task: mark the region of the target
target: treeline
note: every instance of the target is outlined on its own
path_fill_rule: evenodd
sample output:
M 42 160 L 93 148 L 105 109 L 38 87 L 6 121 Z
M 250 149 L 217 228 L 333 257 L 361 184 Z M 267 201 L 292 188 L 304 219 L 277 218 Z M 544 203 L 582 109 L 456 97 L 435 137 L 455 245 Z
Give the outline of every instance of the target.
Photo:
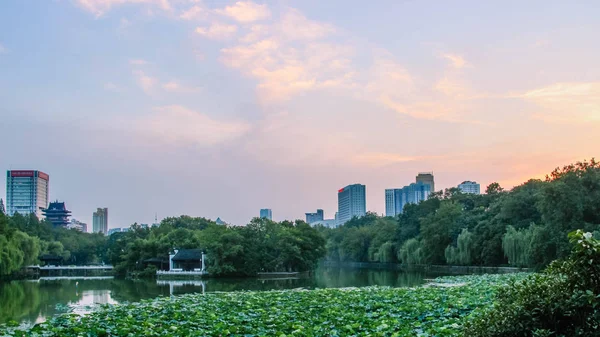
M 64 264 L 84 264 L 107 263 L 113 264 L 119 276 L 134 273 L 141 276 L 154 275 L 154 270 L 146 260 L 167 260 L 169 251 L 176 248 L 183 249 L 199 248 L 206 251 L 208 258 L 208 271 L 214 275 L 253 275 L 261 271 L 303 271 L 313 269 L 321 258 L 336 261 L 499 266 L 506 265 L 537 268 L 545 266 L 555 259 L 567 256 L 569 252 L 568 233 L 579 228 L 600 235 L 600 163 L 593 161 L 581 162 L 555 170 L 544 180 L 531 180 L 506 192 L 496 183 L 491 184 L 482 195 L 463 194 L 457 188 L 435 193 L 427 200 L 418 204 L 408 204 L 399 217 L 380 217 L 373 213 L 351 220 L 341 227 L 333 229 L 319 227 L 315 229 L 301 221 L 278 223 L 263 219 L 253 219 L 247 226 L 225 226 L 206 219 L 186 216 L 164 219 L 158 227 L 144 228 L 134 224 L 128 232 L 115 233 L 109 237 L 53 227 L 48 221 L 39 221 L 35 215 L 7 217 L 0 210 L 0 276 L 12 274 L 29 264 L 37 264 L 39 256 L 46 254 L 61 256 Z
M 289 221 L 277 222 L 256 218 L 245 226 L 224 226 L 203 218 L 194 218 L 187 216 L 164 219 L 158 227 L 145 228 L 135 225 L 127 232 L 115 233 L 110 236 L 107 247 L 107 258 L 113 265 L 118 275 L 134 273 L 141 277 L 154 275 L 155 267 L 144 262 L 150 259 L 157 258 L 164 261 L 168 259 L 169 252 L 176 248 L 181 249 L 203 249 L 207 255 L 207 268 L 209 273 L 216 276 L 255 276 L 257 272 L 304 271 L 313 270 L 325 254 L 325 240 L 318 232 L 303 221 Z
M 49 222 L 40 220 L 34 215 L 23 216 L 19 214 L 9 217 L 0 211 L 0 277 L 10 275 L 17 272 L 25 266 L 39 263 L 38 257 L 48 254 L 61 257 L 64 264 L 90 264 L 99 263 L 103 260 L 106 246 L 106 238 L 100 234 L 91 234 L 63 228 L 53 228 Z
M 570 250 L 567 234 L 579 228 L 600 235 L 600 164 L 593 159 L 557 169 L 547 176 L 545 180 L 531 180 L 508 191 L 503 190 L 497 182 L 488 186 L 484 195 L 465 194 L 454 188 L 435 193 L 427 200 L 417 204 L 406 205 L 402 214 L 395 218 L 378 216 L 372 213 L 360 218 L 355 218 L 336 229 L 319 228 L 326 240 L 327 260 L 346 261 L 421 264 L 475 265 L 492 266 L 507 265 L 538 268 L 548 265 L 553 260 L 566 257 Z
M 55 228 L 45 220 L 40 221 L 34 214 L 24 216 L 17 214 L 11 217 L 0 212 L 0 276 L 14 275 L 25 266 L 40 263 L 39 258 L 44 255 L 52 255 L 61 257 L 64 265 L 112 264 L 118 276 L 135 275 L 140 277 L 154 276 L 156 268 L 146 262 L 150 259 L 168 261 L 169 252 L 175 249 L 201 249 L 206 251 L 208 272 L 216 276 L 249 276 L 261 272 L 290 271 L 306 271 L 314 269 L 325 254 L 325 241 L 318 231 L 302 221 L 292 222 L 288 221 L 276 222 L 264 219 L 253 219 L 247 226 L 231 226 L 219 225 L 208 219 L 183 216 L 164 219 L 158 227 L 144 228 L 136 224 L 132 225 L 128 232 L 120 232 L 107 236 L 100 234 L 83 233 L 73 229 Z

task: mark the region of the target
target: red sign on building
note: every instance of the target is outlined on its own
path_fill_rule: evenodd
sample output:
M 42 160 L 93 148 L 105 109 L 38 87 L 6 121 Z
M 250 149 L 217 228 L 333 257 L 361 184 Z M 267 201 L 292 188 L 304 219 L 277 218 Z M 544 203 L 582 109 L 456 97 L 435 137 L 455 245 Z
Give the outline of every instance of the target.
M 49 179 L 49 175 L 43 172 L 39 171 L 38 173 L 38 177 L 48 181 Z
M 338 193 L 341 193 L 346 189 L 344 188 L 341 189 L 340 190 L 339 188 Z
M 11 170 L 11 177 L 33 177 L 34 175 L 34 171 L 30 170 L 16 170 L 18 171 L 13 170 L 12 172 Z

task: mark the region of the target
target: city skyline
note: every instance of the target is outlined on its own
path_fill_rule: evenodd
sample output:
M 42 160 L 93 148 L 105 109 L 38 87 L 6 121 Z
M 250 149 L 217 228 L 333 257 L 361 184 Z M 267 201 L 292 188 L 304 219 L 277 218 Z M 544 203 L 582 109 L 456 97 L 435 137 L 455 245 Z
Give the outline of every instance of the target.
M 436 190 L 453 187 L 466 180 L 478 181 L 483 189 L 495 180 L 507 189 L 533 178 L 541 178 L 558 166 L 596 156 L 600 142 L 596 135 L 600 122 L 600 69 L 596 67 L 600 46 L 593 42 L 600 27 L 596 2 L 531 1 L 496 4 L 478 1 L 444 2 L 274 0 L 270 1 L 104 0 L 41 1 L 34 4 L 16 0 L 5 0 L 0 5 L 0 141 L 3 145 L 0 166 L 3 170 L 36 168 L 53 176 L 49 200 L 64 200 L 77 219 L 92 225 L 92 212 L 100 205 L 111 210 L 110 228 L 153 222 L 152 218 L 185 215 L 227 219 L 227 223 L 246 224 L 262 206 L 273 208 L 276 219 L 302 219 L 307 211 L 321 209 L 332 216 L 337 208 L 336 190 L 354 181 L 367 185 L 367 209 L 380 214 L 385 213 L 384 189 L 403 186 L 422 170 L 436 172 Z M 0 196 L 6 196 L 6 184 L 0 184 Z
M 380 214 L 387 216 L 395 216 L 401 213 L 401 210 L 406 203 L 417 203 L 421 201 L 426 200 L 431 192 L 431 186 L 434 186 L 434 177 L 433 172 L 422 173 L 421 171 L 416 177 L 416 184 L 412 183 L 400 189 L 385 189 L 384 203 L 385 205 L 385 212 Z M 341 201 L 340 197 L 341 193 L 360 188 L 359 195 L 357 200 L 361 204 L 358 212 L 348 211 L 350 213 L 362 214 L 363 215 L 367 212 L 374 212 L 367 207 L 366 189 L 366 185 L 358 184 L 352 184 L 338 190 L 338 207 L 335 213 L 336 218 L 327 221 L 336 220 L 336 226 L 342 225 L 349 219 L 340 219 L 338 224 L 337 216 L 340 209 L 340 205 Z M 100 227 L 104 228 L 107 233 L 116 230 L 120 230 L 124 228 L 129 228 L 133 223 L 122 226 L 117 225 L 111 226 L 108 220 L 108 208 L 97 208 L 97 211 L 93 213 L 92 221 L 93 223 L 92 232 L 101 231 Z M 323 209 L 317 209 L 317 211 L 305 213 L 305 221 L 310 224 L 314 222 L 323 224 L 324 218 L 324 213 Z M 465 181 L 456 187 L 464 193 L 474 193 L 479 194 L 479 184 L 471 181 Z M 415 189 L 419 185 L 430 185 L 429 189 L 420 192 L 419 196 L 407 197 L 406 193 L 413 194 L 417 191 L 407 192 L 409 188 Z M 273 220 L 272 215 L 272 209 L 268 208 L 261 208 L 258 217 Z M 476 193 L 470 190 L 464 190 L 462 186 L 468 183 L 473 184 L 477 186 Z M 22 175 L 23 172 L 37 176 L 38 171 L 28 170 L 18 170 L 16 175 Z M 400 201 L 396 201 L 398 193 L 406 195 Z M 278 221 L 289 220 L 302 220 L 302 218 L 285 218 Z M 85 224 L 75 220 L 72 225 L 80 226 Z M 47 173 L 40 172 L 45 178 L 49 181 Z M 7 171 L 7 179 L 12 175 L 12 171 Z M 149 225 L 136 221 L 137 225 L 148 226 Z M 153 225 L 157 225 L 157 216 L 155 213 L 155 217 Z M 212 221 L 220 222 L 220 216 Z M 166 217 L 176 217 L 180 215 L 170 215 Z M 391 202 L 393 210 L 390 212 L 390 202 Z M 345 201 L 350 205 L 351 201 Z M 64 207 L 64 201 L 61 206 Z

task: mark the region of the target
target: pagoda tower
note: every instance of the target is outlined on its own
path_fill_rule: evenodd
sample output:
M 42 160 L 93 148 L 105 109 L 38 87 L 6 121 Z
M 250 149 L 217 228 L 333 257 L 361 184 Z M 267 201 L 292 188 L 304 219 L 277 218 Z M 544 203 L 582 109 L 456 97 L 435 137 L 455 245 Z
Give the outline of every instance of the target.
M 71 211 L 67 210 L 64 202 L 55 201 L 50 203 L 48 208 L 43 210 L 42 212 L 46 219 L 52 223 L 54 227 L 66 227 L 69 223 L 69 219 L 67 218 L 71 216 Z

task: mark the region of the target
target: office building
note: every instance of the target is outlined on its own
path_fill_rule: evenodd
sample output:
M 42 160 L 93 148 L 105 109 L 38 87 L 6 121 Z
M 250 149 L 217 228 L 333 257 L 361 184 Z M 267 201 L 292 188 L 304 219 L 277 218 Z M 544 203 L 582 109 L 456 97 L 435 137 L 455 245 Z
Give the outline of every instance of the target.
M 74 229 L 82 232 L 87 233 L 88 229 L 88 227 L 87 223 L 85 223 L 73 218 L 71 218 L 70 222 L 67 226 L 67 228 L 72 229 Z
M 96 212 L 93 213 L 93 233 L 102 233 L 106 235 L 108 232 L 108 209 L 106 208 L 98 208 Z
M 353 184 L 338 190 L 338 216 L 337 218 L 340 224 L 343 224 L 354 217 L 363 217 L 366 213 L 366 186 L 361 184 Z
M 460 192 L 471 194 L 480 194 L 480 184 L 477 183 L 473 181 L 464 181 L 464 182 L 458 185 L 458 189 L 462 191 Z
M 49 204 L 48 208 L 43 210 L 42 213 L 48 221 L 52 223 L 53 227 L 66 227 L 69 225 L 69 221 L 68 217 L 70 217 L 71 212 L 67 210 L 64 202 L 55 201 Z
M 130 231 L 131 227 L 127 227 L 129 228 L 112 228 L 108 230 L 107 235 L 109 236 L 115 233 L 127 232 Z
M 435 192 L 434 177 L 433 172 L 422 172 L 417 175 L 416 180 L 417 183 L 422 183 L 431 185 L 430 192 Z
M 324 219 L 322 220 L 321 220 L 310 223 L 310 225 L 314 227 L 317 226 L 322 226 L 330 228 L 334 228 L 339 227 L 339 224 L 337 220 L 333 219 Z
M 264 218 L 270 220 L 272 220 L 272 210 L 270 209 L 261 209 L 260 212 L 260 218 Z
M 403 189 L 385 189 L 385 206 L 386 210 L 385 212 L 386 216 L 390 216 L 394 217 L 402 212 L 404 202 L 403 201 Z
M 386 189 L 385 194 L 386 216 L 390 216 L 394 217 L 402 213 L 405 205 L 409 203 L 418 203 L 422 201 L 427 200 L 431 192 L 431 185 L 421 182 L 417 182 L 404 187 L 401 189 Z
M 24 215 L 33 213 L 41 220 L 43 216 L 42 210 L 48 208 L 49 190 L 49 175 L 43 172 L 35 170 L 9 170 L 7 173 L 7 179 L 6 190 L 7 194 L 6 203 L 6 213 L 11 216 L 17 213 Z
M 306 223 L 310 224 L 319 221 L 323 221 L 324 219 L 324 211 L 321 209 L 317 209 L 316 213 L 305 213 L 306 217 Z

